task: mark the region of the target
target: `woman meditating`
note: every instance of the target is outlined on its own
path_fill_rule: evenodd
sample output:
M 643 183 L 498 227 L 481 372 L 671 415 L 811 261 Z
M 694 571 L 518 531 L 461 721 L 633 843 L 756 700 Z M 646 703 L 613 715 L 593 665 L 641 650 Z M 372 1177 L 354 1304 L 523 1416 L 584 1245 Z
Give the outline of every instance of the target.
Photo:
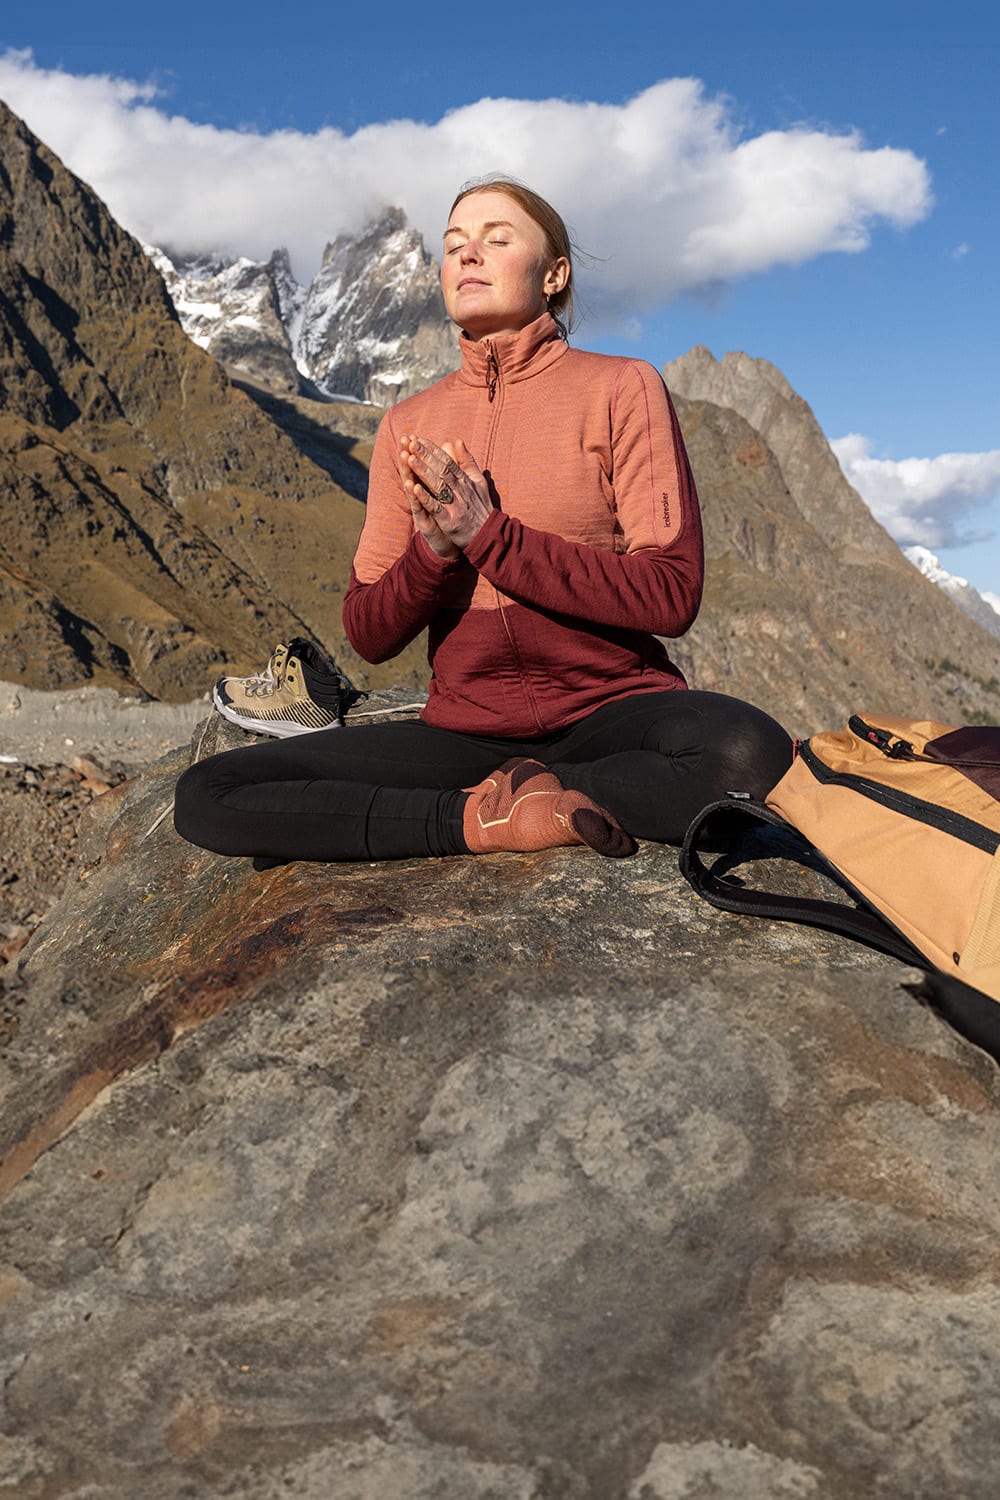
M 360 656 L 375 663 L 391 659 L 427 627 L 432 677 L 421 720 L 326 729 L 219 754 L 189 768 L 178 782 L 174 822 L 185 839 L 221 853 L 269 860 L 367 860 L 533 850 L 581 843 L 611 857 L 630 854 L 637 838 L 677 843 L 699 809 L 735 789 L 763 797 L 791 763 L 791 739 L 772 718 L 736 698 L 689 690 L 659 638 L 682 636 L 698 614 L 703 575 L 701 526 L 695 488 L 673 407 L 658 372 L 642 361 L 575 350 L 565 341 L 572 310 L 572 249 L 563 220 L 545 200 L 516 182 L 494 178 L 458 194 L 444 236 L 441 281 L 447 311 L 461 331 L 462 368 L 387 412 L 380 427 L 371 466 L 367 514 L 344 603 L 344 630 Z

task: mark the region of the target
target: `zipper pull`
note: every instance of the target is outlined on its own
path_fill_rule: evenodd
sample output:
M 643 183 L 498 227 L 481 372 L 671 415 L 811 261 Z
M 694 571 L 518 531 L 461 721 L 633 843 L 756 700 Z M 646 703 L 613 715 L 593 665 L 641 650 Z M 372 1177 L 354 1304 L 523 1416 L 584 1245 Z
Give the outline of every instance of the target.
M 868 724 L 858 716 L 852 716 L 849 720 L 849 728 L 861 738 L 873 745 L 890 759 L 915 759 L 915 753 L 911 743 L 877 727 Z
M 486 382 L 489 403 L 493 402 L 495 397 L 499 378 L 499 367 L 494 348 L 491 342 L 487 341 L 488 353 L 486 367 Z

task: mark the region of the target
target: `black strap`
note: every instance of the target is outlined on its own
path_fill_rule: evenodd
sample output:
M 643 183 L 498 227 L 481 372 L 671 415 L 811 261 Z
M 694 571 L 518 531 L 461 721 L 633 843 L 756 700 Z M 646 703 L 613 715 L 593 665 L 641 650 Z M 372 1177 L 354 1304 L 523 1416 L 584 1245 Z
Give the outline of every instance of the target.
M 706 806 L 688 827 L 680 853 L 680 870 L 696 892 L 718 908 L 735 913 L 796 922 L 829 930 L 849 937 L 905 963 L 929 971 L 935 966 L 875 910 L 842 873 L 789 823 L 763 804 L 745 799 L 728 799 Z M 861 910 L 832 901 L 751 889 L 728 881 L 708 869 L 699 856 L 699 844 L 709 823 L 714 821 L 718 832 L 725 826 L 727 859 L 738 850 L 741 836 L 747 830 L 739 825 L 769 824 L 789 836 L 800 852 L 799 858 L 817 864 L 861 905 Z
M 838 932 L 925 972 L 918 986 L 905 986 L 932 1007 L 955 1030 L 1000 1062 L 1000 1005 L 984 993 L 939 970 L 876 911 L 831 862 L 786 821 L 763 804 L 743 799 L 730 799 L 707 806 L 688 827 L 680 855 L 680 870 L 695 890 L 716 907 L 732 912 L 798 922 Z M 713 846 L 725 841 L 724 858 L 730 866 L 744 834 L 755 825 L 772 825 L 792 841 L 791 852 L 823 870 L 861 904 L 860 910 L 830 901 L 758 891 L 726 881 L 705 866 L 697 852 L 707 826 L 714 821 Z
M 917 987 L 905 986 L 925 1001 L 954 1029 L 1000 1062 L 1000 1004 L 980 991 L 951 976 L 935 970 L 925 974 Z

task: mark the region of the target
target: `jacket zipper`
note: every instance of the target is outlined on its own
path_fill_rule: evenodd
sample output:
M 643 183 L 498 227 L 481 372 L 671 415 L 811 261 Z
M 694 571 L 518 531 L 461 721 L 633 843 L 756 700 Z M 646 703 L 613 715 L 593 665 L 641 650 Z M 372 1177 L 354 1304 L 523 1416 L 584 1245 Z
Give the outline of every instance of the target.
M 486 375 L 485 381 L 489 403 L 493 404 L 498 393 L 500 398 L 492 413 L 483 465 L 484 470 L 490 467 L 496 437 L 504 405 L 505 394 L 499 363 L 492 341 L 486 340 L 487 352 Z M 518 679 L 521 683 L 526 705 L 529 709 L 540 733 L 544 732 L 545 727 L 538 714 L 528 676 L 508 618 L 504 600 L 495 586 L 491 585 L 494 589 L 498 611 Z
M 995 854 L 1000 846 L 1000 834 L 964 816 L 861 776 L 833 771 L 812 749 L 808 740 L 800 748 L 800 757 L 820 784 L 844 786 L 903 815 L 941 831 L 985 852 Z
M 489 401 L 492 405 L 495 398 L 499 379 L 499 366 L 492 341 L 486 340 L 488 351 L 486 366 L 486 387 Z

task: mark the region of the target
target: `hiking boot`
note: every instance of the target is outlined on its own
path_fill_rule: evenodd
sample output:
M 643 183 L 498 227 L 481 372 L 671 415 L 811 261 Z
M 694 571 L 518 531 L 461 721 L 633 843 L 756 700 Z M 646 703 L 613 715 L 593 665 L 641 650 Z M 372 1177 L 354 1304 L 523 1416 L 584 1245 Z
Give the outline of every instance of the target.
M 213 705 L 228 720 L 251 732 L 286 737 L 342 725 L 344 702 L 349 686 L 330 661 L 309 640 L 294 638 L 287 644 L 278 644 L 263 672 L 246 678 L 228 677 L 219 680 L 213 689 Z
M 463 813 L 463 835 L 470 853 L 500 852 L 533 852 L 549 848 L 585 845 L 610 858 L 634 854 L 637 845 L 613 817 L 582 793 L 565 789 L 557 777 L 540 763 L 526 758 L 508 761 L 476 787 L 469 789 Z

